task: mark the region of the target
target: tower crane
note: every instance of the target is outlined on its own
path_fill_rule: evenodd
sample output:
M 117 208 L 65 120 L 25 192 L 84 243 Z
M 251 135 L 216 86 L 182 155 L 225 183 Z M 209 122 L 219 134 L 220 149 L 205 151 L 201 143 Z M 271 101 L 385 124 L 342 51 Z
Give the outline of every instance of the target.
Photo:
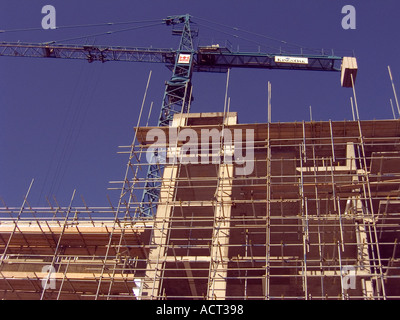
M 0 56 L 17 57 L 35 57 L 46 58 L 79 59 L 94 62 L 122 61 L 133 62 L 164 63 L 172 72 L 171 79 L 166 82 L 165 90 L 157 126 L 168 126 L 176 113 L 188 113 L 191 99 L 191 81 L 193 72 L 208 72 L 225 73 L 231 68 L 279 69 L 288 70 L 305 70 L 341 72 L 341 82 L 343 87 L 353 87 L 357 71 L 357 64 L 355 58 L 330 55 L 318 55 L 292 54 L 288 56 L 280 53 L 242 52 L 233 52 L 229 48 L 217 45 L 201 46 L 195 48 L 193 39 L 197 36 L 197 31 L 191 29 L 191 18 L 190 14 L 169 16 L 162 21 L 168 26 L 179 26 L 179 29 L 173 27 L 172 34 L 180 36 L 180 43 L 177 50 L 169 49 L 120 47 L 87 45 L 72 45 L 43 43 L 37 44 L 4 42 L 0 43 Z M 142 197 L 140 215 L 150 217 L 154 214 L 158 202 L 161 183 L 162 165 L 158 164 L 150 164 L 148 169 L 146 183 Z

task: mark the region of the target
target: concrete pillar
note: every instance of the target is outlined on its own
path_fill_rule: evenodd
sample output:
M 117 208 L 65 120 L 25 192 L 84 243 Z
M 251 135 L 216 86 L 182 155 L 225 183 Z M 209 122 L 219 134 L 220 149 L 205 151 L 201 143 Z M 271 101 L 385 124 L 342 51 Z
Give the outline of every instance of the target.
M 231 205 L 231 201 L 233 174 L 233 164 L 221 164 L 218 173 L 219 181 L 216 193 L 216 200 L 214 222 L 211 247 L 211 252 L 210 273 L 208 287 L 208 299 L 215 299 L 222 300 L 226 298 L 226 294 L 228 261 L 229 229 L 230 231 Z

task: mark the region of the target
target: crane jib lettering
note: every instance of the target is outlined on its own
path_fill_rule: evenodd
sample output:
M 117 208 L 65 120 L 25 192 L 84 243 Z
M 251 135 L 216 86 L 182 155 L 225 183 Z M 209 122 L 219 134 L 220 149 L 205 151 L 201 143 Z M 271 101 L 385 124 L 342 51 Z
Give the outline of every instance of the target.
M 275 56 L 275 62 L 280 63 L 286 63 L 303 64 L 308 64 L 308 58 L 304 57 L 297 57 L 279 56 Z

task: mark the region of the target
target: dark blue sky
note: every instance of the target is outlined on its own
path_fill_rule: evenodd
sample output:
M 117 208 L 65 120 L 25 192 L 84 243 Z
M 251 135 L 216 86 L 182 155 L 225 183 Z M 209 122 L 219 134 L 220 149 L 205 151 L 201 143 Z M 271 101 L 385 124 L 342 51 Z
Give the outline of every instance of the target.
M 150 102 L 154 102 L 152 124 L 156 125 L 164 89 L 164 82 L 170 78 L 171 72 L 161 64 L 110 62 L 103 64 L 57 59 L 10 58 L 0 57 L 0 195 L 8 206 L 19 206 L 32 178 L 36 178 L 29 200 L 31 206 L 46 205 L 45 196 L 55 195 L 61 205 L 67 205 L 74 189 L 77 188 L 77 206 L 82 195 L 89 206 L 107 205 L 107 193 L 115 205 L 119 193 L 107 191 L 108 181 L 122 179 L 127 161 L 126 155 L 116 155 L 118 145 L 127 145 L 131 143 L 149 71 L 153 72 L 145 108 L 146 117 Z M 163 19 L 170 15 L 190 13 L 198 27 L 200 43 L 228 40 L 241 51 L 272 51 L 283 44 L 254 34 L 260 34 L 311 48 L 333 50 L 338 55 L 356 54 L 359 70 L 356 86 L 360 119 L 386 119 L 393 118 L 389 100 L 394 98 L 386 67 L 390 65 L 400 95 L 400 87 L 399 0 L 334 1 L 330 0 L 247 1 L 227 0 L 180 1 L 176 0 L 139 1 L 59 0 L 37 1 L 23 0 L 0 0 L 0 30 L 41 28 L 41 8 L 48 3 L 56 8 L 56 25 L 61 26 L 130 21 Z M 267 70 L 246 70 L 234 69 L 231 73 L 229 92 L 231 100 L 231 111 L 238 111 L 240 123 L 267 122 L 267 82 L 272 82 L 272 120 L 283 122 L 309 120 L 309 108 L 311 104 L 314 120 L 352 120 L 350 100 L 353 90 L 340 87 L 340 73 Z M 177 48 L 179 38 L 171 36 L 171 28 L 161 25 L 155 27 L 67 42 L 144 47 Z M 201 73 L 193 75 L 194 94 L 193 112 L 214 112 L 223 110 L 226 75 Z M 41 42 L 71 38 L 126 28 L 123 26 L 0 33 L 0 41 Z M 341 25 L 343 5 L 352 4 L 356 9 L 356 30 L 344 30 Z M 236 27 L 251 32 L 246 34 L 224 26 Z

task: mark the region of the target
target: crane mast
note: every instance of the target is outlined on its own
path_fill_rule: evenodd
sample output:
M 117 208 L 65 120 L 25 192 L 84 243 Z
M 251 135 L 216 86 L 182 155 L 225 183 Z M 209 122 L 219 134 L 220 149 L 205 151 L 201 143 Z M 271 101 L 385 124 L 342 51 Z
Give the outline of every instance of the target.
M 191 29 L 191 18 L 189 14 L 166 17 L 163 22 L 168 26 L 179 26 L 179 29 L 173 28 L 173 34 L 180 36 L 180 43 L 178 49 L 137 48 L 85 45 L 71 45 L 48 43 L 37 44 L 4 42 L 0 43 L 0 56 L 75 59 L 91 62 L 103 62 L 113 61 L 163 63 L 173 72 L 170 80 L 166 82 L 165 89 L 158 121 L 158 126 L 169 126 L 175 113 L 188 113 L 192 96 L 192 84 L 191 80 L 193 72 L 226 72 L 231 68 L 245 68 L 324 71 L 341 72 L 342 87 L 352 87 L 357 73 L 357 66 L 355 58 L 330 55 L 289 55 L 255 52 L 233 52 L 227 48 L 216 44 L 195 48 L 193 39 L 197 35 L 197 31 Z M 139 216 L 150 217 L 155 214 L 159 197 L 163 167 L 162 163 L 151 163 L 148 167 L 146 183 L 143 192 Z M 157 159 L 157 152 L 153 152 L 153 159 Z
M 183 24 L 183 28 L 174 34 L 181 35 L 180 44 L 175 56 L 175 62 L 171 79 L 166 82 L 165 90 L 158 122 L 158 126 L 168 126 L 176 113 L 188 113 L 190 104 L 192 83 L 191 85 L 191 80 L 193 69 L 193 59 L 194 53 L 193 38 L 194 34 L 191 30 L 189 15 L 177 16 L 167 18 L 166 23 L 168 25 Z M 147 217 L 154 215 L 157 205 L 161 184 L 163 168 L 163 163 L 150 163 L 148 168 L 147 177 L 141 201 L 140 215 Z M 153 159 L 157 158 L 158 154 L 154 151 Z

